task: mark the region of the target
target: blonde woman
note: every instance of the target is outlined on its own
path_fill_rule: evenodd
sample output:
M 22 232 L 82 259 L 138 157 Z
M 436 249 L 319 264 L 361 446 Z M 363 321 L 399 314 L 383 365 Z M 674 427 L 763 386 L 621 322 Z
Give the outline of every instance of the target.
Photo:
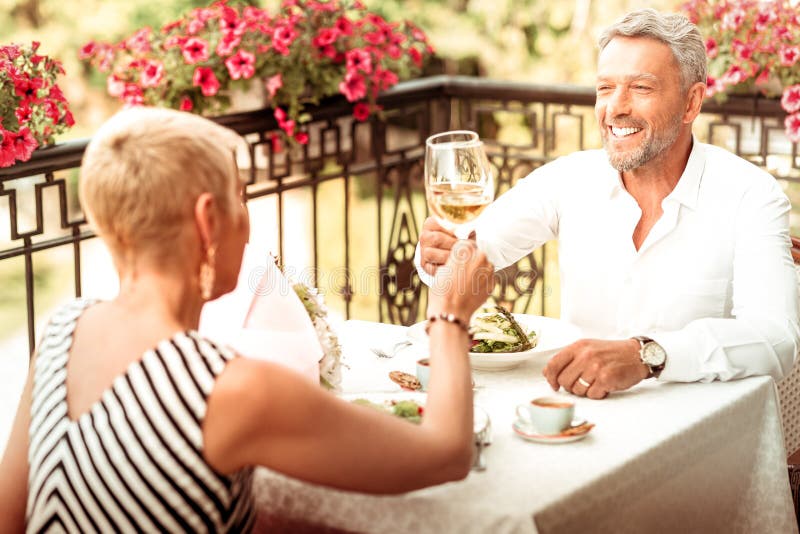
M 232 151 L 239 139 L 234 133 L 203 118 L 173 111 L 140 108 L 122 111 L 103 126 L 87 148 L 81 172 L 80 195 L 89 220 L 111 250 L 120 280 L 119 296 L 108 302 L 77 300 L 55 314 L 42 336 L 0 470 L 0 531 L 134 531 L 246 531 L 252 527 L 254 515 L 250 491 L 252 466 L 262 465 L 303 480 L 349 490 L 376 493 L 401 492 L 465 477 L 471 463 L 472 403 L 465 322 L 491 289 L 491 267 L 470 242 L 454 250 L 438 290 L 431 291 L 431 378 L 424 422 L 418 426 L 337 399 L 281 366 L 242 358 L 196 334 L 202 303 L 234 289 L 250 227 Z

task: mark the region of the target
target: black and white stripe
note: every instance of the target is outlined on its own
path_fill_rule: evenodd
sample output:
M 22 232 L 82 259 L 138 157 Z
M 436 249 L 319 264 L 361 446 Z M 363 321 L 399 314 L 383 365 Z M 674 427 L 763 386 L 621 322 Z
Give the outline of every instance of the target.
M 66 397 L 66 366 L 76 321 L 91 301 L 78 300 L 57 312 L 44 331 L 36 362 L 31 409 L 27 522 L 27 532 L 202 532 L 249 531 L 255 519 L 251 493 L 252 469 L 244 470 L 229 478 L 216 472 L 203 460 L 202 424 L 207 408 L 206 401 L 215 381 L 233 355 L 192 332 L 179 333 L 150 350 L 121 374 L 90 409 L 73 422 L 68 417 Z

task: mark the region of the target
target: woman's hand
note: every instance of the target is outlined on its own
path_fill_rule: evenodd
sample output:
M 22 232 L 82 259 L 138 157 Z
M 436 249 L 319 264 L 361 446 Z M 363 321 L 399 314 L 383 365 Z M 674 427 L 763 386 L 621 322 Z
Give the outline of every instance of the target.
M 485 254 L 479 250 L 473 240 L 457 240 L 453 246 L 446 263 L 438 269 L 432 285 L 429 289 L 429 298 L 428 315 L 443 313 L 453 313 L 466 324 L 474 311 L 487 300 L 494 285 L 494 270 L 492 265 L 487 259 Z

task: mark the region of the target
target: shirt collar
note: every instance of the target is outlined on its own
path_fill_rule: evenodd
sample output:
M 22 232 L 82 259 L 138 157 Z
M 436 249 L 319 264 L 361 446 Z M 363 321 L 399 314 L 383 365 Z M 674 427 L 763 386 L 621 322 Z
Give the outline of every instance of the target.
M 669 199 L 674 200 L 692 209 L 696 207 L 702 175 L 704 170 L 705 162 L 705 150 L 693 135 L 692 140 L 692 148 L 684 171 L 674 189 L 665 199 Z
M 700 184 L 705 164 L 705 153 L 701 145 L 693 135 L 692 140 L 692 148 L 684 171 L 674 189 L 665 199 L 674 200 L 692 209 L 696 207 Z M 621 175 L 617 170 L 607 163 L 606 180 L 608 187 L 609 198 L 625 190 Z

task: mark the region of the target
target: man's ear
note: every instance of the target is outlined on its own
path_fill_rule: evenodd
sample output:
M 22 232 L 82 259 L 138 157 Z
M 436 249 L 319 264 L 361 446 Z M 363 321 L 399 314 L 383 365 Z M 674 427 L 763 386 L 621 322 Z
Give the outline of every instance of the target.
M 198 197 L 194 209 L 195 222 L 203 249 L 206 250 L 216 243 L 218 235 L 218 222 L 216 201 L 211 193 L 205 192 Z
M 686 106 L 683 118 L 683 121 L 686 125 L 692 123 L 699 114 L 705 97 L 706 89 L 706 84 L 701 82 L 697 82 L 691 86 L 687 92 Z

